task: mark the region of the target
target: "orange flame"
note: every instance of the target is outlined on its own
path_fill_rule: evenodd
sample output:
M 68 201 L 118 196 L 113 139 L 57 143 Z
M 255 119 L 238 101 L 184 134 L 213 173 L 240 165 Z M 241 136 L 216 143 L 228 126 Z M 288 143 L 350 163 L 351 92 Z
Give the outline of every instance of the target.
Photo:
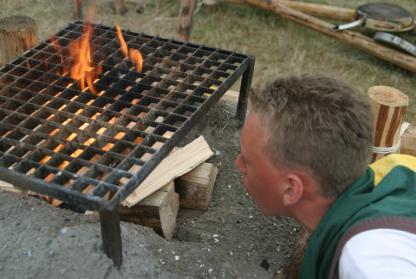
M 135 64 L 137 72 L 141 72 L 142 71 L 143 63 L 143 59 L 142 55 L 140 51 L 136 49 L 129 49 L 123 36 L 119 25 L 117 23 L 115 27 L 116 29 L 117 36 L 120 42 L 122 51 L 125 57 L 129 56 L 131 62 Z
M 91 92 L 97 93 L 93 85 L 93 81 L 95 80 L 97 76 L 100 72 L 100 67 L 96 70 L 94 67 L 91 52 L 90 40 L 92 31 L 93 29 L 91 23 L 86 23 L 84 27 L 84 32 L 83 36 L 79 39 L 71 43 L 69 49 L 71 59 L 73 59 L 74 63 L 71 69 L 71 78 L 78 81 L 82 90 L 85 90 L 87 84 Z
M 116 30 L 117 36 L 120 42 L 122 49 L 123 54 L 126 56 L 128 55 L 128 48 L 123 36 L 119 25 L 118 24 L 115 26 Z
M 129 52 L 130 57 L 131 61 L 135 61 L 136 66 L 136 70 L 137 72 L 141 72 L 142 71 L 143 59 L 142 55 L 140 51 L 136 49 L 130 49 Z

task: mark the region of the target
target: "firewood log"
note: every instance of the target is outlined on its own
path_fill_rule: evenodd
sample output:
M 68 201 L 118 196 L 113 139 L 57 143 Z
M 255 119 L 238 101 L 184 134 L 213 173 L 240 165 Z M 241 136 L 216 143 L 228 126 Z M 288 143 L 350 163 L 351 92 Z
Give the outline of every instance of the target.
M 394 88 L 386 86 L 373 86 L 368 89 L 368 94 L 372 106 L 374 117 L 374 133 L 373 146 L 375 147 L 372 159 L 373 162 L 391 153 L 397 153 L 399 150 L 400 130 L 405 112 L 409 101 L 407 95 Z M 375 150 L 382 148 L 382 149 L 396 147 L 397 150 L 391 150 L 389 153 L 388 150 Z
M 0 66 L 5 64 L 9 62 L 15 58 L 20 54 L 26 50 L 34 46 L 38 42 L 37 27 L 36 22 L 32 19 L 26 16 L 12 16 L 0 19 Z

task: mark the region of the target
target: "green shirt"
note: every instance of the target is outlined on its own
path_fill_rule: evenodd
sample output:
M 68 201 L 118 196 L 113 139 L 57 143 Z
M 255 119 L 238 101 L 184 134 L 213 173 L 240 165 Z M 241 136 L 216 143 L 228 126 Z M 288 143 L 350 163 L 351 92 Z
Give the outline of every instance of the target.
M 392 154 L 378 161 L 369 167 L 366 172 L 351 185 L 339 196 L 320 222 L 310 238 L 304 256 L 298 276 L 300 278 L 327 278 L 335 250 L 340 239 L 350 228 L 362 221 L 372 218 L 391 216 L 399 216 L 413 218 L 416 220 L 416 157 L 406 155 Z

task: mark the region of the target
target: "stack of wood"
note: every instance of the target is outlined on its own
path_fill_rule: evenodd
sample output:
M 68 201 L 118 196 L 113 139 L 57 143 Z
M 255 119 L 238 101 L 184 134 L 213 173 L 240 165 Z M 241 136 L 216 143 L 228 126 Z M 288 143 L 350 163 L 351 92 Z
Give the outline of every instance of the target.
M 203 137 L 201 136 L 192 142 L 167 156 L 143 182 L 122 204 L 119 209 L 121 220 L 135 223 L 152 228 L 167 239 L 172 239 L 175 230 L 176 222 L 176 218 L 180 207 L 189 209 L 202 210 L 207 210 L 210 204 L 213 190 L 218 171 L 217 166 L 204 162 L 214 154 Z M 0 181 L 0 190 L 21 193 L 20 189 L 15 187 L 8 183 Z M 58 202 L 51 203 L 54 207 L 59 207 L 63 202 L 53 199 Z
M 203 137 L 200 137 L 179 150 L 175 151 L 165 158 L 145 180 L 122 204 L 120 208 L 120 217 L 122 220 L 132 222 L 151 227 L 157 232 L 162 235 L 167 239 L 171 239 L 175 230 L 177 213 L 180 207 L 184 208 L 202 210 L 207 210 L 210 203 L 214 186 L 218 171 L 217 166 L 204 162 L 214 154 Z

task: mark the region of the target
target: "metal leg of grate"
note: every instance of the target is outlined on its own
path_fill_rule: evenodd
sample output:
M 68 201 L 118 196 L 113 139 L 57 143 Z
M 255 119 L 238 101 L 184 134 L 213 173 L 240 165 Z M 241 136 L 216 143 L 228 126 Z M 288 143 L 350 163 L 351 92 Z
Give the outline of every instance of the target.
M 110 209 L 101 209 L 99 212 L 100 217 L 101 229 L 103 244 L 103 248 L 106 255 L 112 259 L 114 265 L 118 268 L 120 268 L 122 264 L 122 246 L 121 237 L 120 222 L 119 213 L 117 207 Z
M 255 62 L 255 58 L 253 57 L 248 57 L 248 66 L 244 73 L 243 74 L 241 83 L 239 96 L 236 115 L 237 117 L 240 121 L 240 125 L 243 125 L 245 118 L 247 109 L 248 99 L 250 88 L 250 87 L 252 80 Z

